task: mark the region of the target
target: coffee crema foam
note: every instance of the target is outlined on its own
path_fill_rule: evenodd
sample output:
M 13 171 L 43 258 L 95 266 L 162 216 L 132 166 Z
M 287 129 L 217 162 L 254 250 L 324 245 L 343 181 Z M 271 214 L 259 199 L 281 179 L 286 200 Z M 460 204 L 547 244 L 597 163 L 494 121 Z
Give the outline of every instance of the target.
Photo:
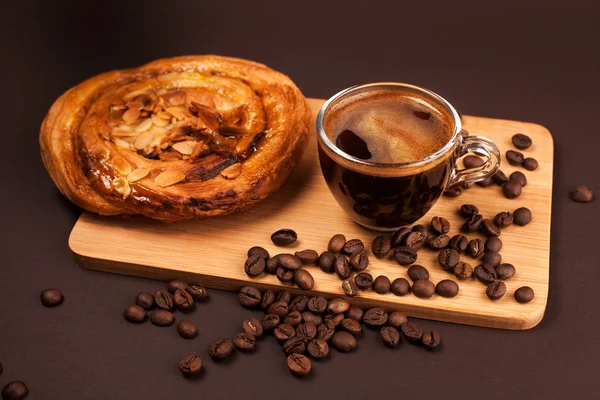
M 324 122 L 325 131 L 332 142 L 343 151 L 358 158 L 374 163 L 385 164 L 408 163 L 422 160 L 435 153 L 448 143 L 453 133 L 453 125 L 445 114 L 435 106 L 413 94 L 384 90 L 351 96 L 341 100 L 330 108 Z

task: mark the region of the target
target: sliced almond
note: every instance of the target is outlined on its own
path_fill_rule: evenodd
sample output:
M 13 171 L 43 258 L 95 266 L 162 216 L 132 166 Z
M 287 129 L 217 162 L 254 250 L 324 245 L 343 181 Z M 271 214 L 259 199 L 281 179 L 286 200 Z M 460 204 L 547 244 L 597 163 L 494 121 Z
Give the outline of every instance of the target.
M 174 161 L 182 159 L 182 154 L 176 151 L 170 151 L 166 152 L 160 153 L 159 158 L 164 161 Z
M 122 157 L 115 157 L 112 161 L 115 170 L 121 175 L 128 175 L 132 170 L 132 168 L 128 161 L 127 161 Z
M 208 149 L 208 145 L 207 145 L 203 142 L 196 142 L 194 149 L 191 155 L 192 158 L 196 158 L 200 156 L 200 155 L 203 151 Z
M 125 95 L 122 99 L 124 102 L 128 102 L 141 95 L 146 94 L 147 90 L 148 89 L 140 89 L 131 92 Z
M 139 150 L 146 148 L 152 141 L 154 138 L 155 134 L 151 131 L 147 131 L 139 135 L 134 144 L 134 147 Z
M 186 93 L 182 91 L 178 90 L 174 90 L 166 93 L 161 96 L 173 106 L 180 106 L 184 104 L 186 99 Z
M 131 149 L 131 144 L 126 141 L 122 140 L 118 138 L 113 138 L 114 143 L 119 147 L 126 149 Z
M 160 111 L 157 115 L 158 117 L 167 121 L 169 121 L 171 118 L 171 114 L 165 111 Z
M 127 180 L 130 182 L 135 182 L 144 178 L 149 174 L 150 170 L 149 168 L 141 168 L 134 170 L 127 175 Z
M 115 191 L 122 195 L 123 195 L 123 199 L 126 199 L 131 193 L 131 188 L 128 182 L 125 178 L 121 177 L 117 178 L 112 181 L 112 185 Z
M 221 173 L 222 176 L 227 179 L 234 179 L 238 177 L 241 174 L 242 170 L 242 166 L 240 163 L 236 163 L 224 169 Z
M 157 126 L 162 127 L 166 126 L 169 122 L 169 120 L 160 118 L 158 115 L 154 114 L 151 118 L 153 124 Z
M 152 125 L 153 124 L 152 119 L 148 118 L 146 119 L 144 119 L 135 129 L 135 131 L 139 133 L 147 131 Z
M 179 142 L 172 145 L 173 149 L 174 149 L 182 154 L 186 155 L 190 155 L 193 153 L 196 143 L 197 142 L 191 141 L 181 141 L 183 142 Z
M 160 174 L 155 178 L 154 182 L 159 186 L 163 187 L 167 187 L 183 181 L 186 177 L 185 173 L 178 170 L 166 170 Z
M 137 137 L 139 134 L 133 131 L 126 131 L 118 129 L 116 129 L 112 131 L 111 134 L 116 137 Z
M 174 117 L 179 120 L 181 120 L 185 119 L 186 115 L 185 114 L 185 109 L 181 107 L 169 107 L 165 109 L 166 112 L 170 114 Z
M 122 117 L 124 122 L 128 125 L 129 125 L 136 121 L 140 114 L 140 110 L 135 108 L 130 108 L 124 113 Z

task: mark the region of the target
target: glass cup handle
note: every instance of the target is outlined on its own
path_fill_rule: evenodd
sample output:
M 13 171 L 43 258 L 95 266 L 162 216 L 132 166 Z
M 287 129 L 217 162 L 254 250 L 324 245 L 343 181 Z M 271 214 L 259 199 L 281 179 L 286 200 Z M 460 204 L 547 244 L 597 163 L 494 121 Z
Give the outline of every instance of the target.
M 463 138 L 458 153 L 459 158 L 469 153 L 473 153 L 483 158 L 485 163 L 479 167 L 469 168 L 461 168 L 455 167 L 452 173 L 448 187 L 449 189 L 454 187 L 461 186 L 470 183 L 480 181 L 486 178 L 490 177 L 496 173 L 500 166 L 501 158 L 499 150 L 495 144 L 490 140 L 484 137 L 478 136 L 468 136 Z

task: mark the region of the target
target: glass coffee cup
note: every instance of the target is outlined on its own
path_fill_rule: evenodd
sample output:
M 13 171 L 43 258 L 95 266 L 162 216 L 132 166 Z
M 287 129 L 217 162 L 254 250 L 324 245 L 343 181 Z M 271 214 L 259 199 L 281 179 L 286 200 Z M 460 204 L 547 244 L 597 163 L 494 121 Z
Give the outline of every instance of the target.
M 462 129 L 461 118 L 452 105 L 434 92 L 416 86 L 400 83 L 383 82 L 355 86 L 344 90 L 331 97 L 322 107 L 317 117 L 318 150 L 321 169 L 330 190 L 339 204 L 353 220 L 366 228 L 385 231 L 392 231 L 416 221 L 426 214 L 445 190 L 479 181 L 492 176 L 500 166 L 500 156 L 498 148 L 489 139 L 478 136 L 468 136 Z M 485 160 L 481 166 L 470 168 L 458 167 L 457 162 L 460 157 L 472 152 Z

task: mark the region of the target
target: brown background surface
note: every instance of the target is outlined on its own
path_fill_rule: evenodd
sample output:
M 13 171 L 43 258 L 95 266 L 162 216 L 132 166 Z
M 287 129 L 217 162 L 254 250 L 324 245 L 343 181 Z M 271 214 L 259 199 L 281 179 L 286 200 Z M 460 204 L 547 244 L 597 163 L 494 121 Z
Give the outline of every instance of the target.
M 287 398 L 364 398 L 372 394 L 391 397 L 417 395 L 421 398 L 596 398 L 600 319 L 598 258 L 600 230 L 598 202 L 584 205 L 569 202 L 568 191 L 579 182 L 598 189 L 598 96 L 600 89 L 600 4 L 597 0 L 555 1 L 521 1 L 335 2 L 319 1 L 281 1 L 143 2 L 23 1 L 2 8 L 0 29 L 2 137 L 2 228 L 0 279 L 0 360 L 4 365 L 0 386 L 16 378 L 27 382 L 31 399 Z M 382 80 L 411 82 L 437 91 L 467 114 L 540 123 L 552 131 L 556 145 L 550 291 L 546 317 L 538 327 L 520 333 L 424 321 L 425 326 L 440 331 L 445 349 L 435 355 L 407 343 L 392 352 L 383 347 L 375 331 L 367 331 L 353 354 L 333 353 L 329 361 L 316 363 L 310 379 L 295 380 L 285 368 L 285 358 L 272 337 L 262 341 L 254 355 L 238 354 L 231 363 L 216 365 L 204 353 L 209 341 L 237 333 L 241 319 L 256 313 L 241 309 L 234 294 L 211 290 L 212 300 L 190 316 L 199 325 L 200 337 L 190 342 L 177 337 L 175 329 L 129 325 L 120 315 L 138 291 L 161 289 L 162 283 L 84 270 L 73 264 L 66 240 L 79 211 L 60 196 L 41 164 L 37 140 L 39 124 L 54 99 L 69 87 L 92 75 L 110 69 L 135 66 L 162 56 L 214 53 L 258 60 L 290 75 L 308 97 L 326 97 L 352 84 Z M 200 380 L 182 379 L 176 365 L 182 355 L 195 351 L 202 355 L 207 370 Z M 45 287 L 59 287 L 66 293 L 66 303 L 57 309 L 41 307 L 38 295 Z

